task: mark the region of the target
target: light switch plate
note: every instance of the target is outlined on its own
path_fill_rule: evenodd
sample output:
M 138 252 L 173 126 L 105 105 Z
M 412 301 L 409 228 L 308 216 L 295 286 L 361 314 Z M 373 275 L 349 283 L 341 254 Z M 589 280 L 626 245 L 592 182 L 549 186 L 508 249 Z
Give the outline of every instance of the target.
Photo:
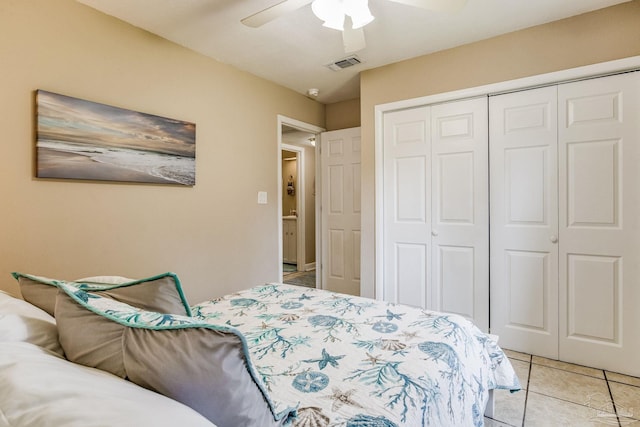
M 267 192 L 265 191 L 259 191 L 258 194 L 258 198 L 257 200 L 258 204 L 267 204 Z

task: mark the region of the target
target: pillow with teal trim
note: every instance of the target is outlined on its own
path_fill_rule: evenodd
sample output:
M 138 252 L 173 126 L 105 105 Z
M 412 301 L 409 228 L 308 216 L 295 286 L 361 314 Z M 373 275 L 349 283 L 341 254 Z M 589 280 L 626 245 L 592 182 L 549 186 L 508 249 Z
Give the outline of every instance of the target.
M 19 284 L 22 295 L 25 300 L 54 316 L 57 290 L 57 286 L 61 283 L 66 283 L 79 289 L 102 295 L 146 310 L 191 316 L 191 310 L 185 297 L 178 277 L 173 273 L 166 273 L 148 278 L 121 282 L 127 278 L 121 278 L 111 283 L 102 283 L 90 280 L 65 281 L 14 272 L 12 274 Z M 98 279 L 106 276 L 100 276 L 86 279 Z
M 121 276 L 92 276 L 90 277 L 86 277 L 74 280 L 74 282 L 86 282 L 106 284 L 122 284 L 134 281 L 134 279 L 129 278 Z
M 191 407 L 219 426 L 281 426 L 287 424 L 295 414 L 294 409 L 277 413 L 250 359 L 244 336 L 233 327 L 203 323 L 192 317 L 147 311 L 76 287 L 71 284 L 59 283 L 55 312 L 60 342 L 67 358 L 73 362 L 107 371 L 171 398 Z

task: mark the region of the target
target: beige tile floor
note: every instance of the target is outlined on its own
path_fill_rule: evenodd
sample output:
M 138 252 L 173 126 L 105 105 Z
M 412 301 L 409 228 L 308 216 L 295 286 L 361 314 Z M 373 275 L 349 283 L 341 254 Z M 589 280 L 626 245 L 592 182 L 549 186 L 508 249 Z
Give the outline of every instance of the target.
M 640 378 L 631 377 L 612 372 L 557 361 L 508 350 L 505 351 L 520 379 L 523 390 L 513 394 L 504 390 L 497 390 L 495 396 L 495 412 L 493 418 L 485 418 L 485 426 L 490 427 L 516 426 L 520 427 L 589 426 L 599 427 L 612 426 L 627 426 L 640 427 Z

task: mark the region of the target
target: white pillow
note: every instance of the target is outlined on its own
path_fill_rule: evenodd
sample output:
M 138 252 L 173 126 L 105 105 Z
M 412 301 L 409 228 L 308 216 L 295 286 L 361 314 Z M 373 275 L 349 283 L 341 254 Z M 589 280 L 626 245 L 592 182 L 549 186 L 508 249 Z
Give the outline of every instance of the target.
M 58 333 L 55 319 L 44 311 L 37 307 L 21 299 L 16 298 L 5 292 L 0 291 L 0 342 L 28 342 L 39 346 L 56 353 L 61 356 L 64 354 L 58 339 Z
M 119 426 L 126 427 L 173 427 L 177 426 L 200 427 L 214 427 L 216 426 L 192 409 L 173 400 L 102 371 L 75 364 L 61 358 L 54 357 L 44 349 L 27 343 L 7 343 L 0 346 L 0 425 L 4 425 L 3 420 L 12 427 L 50 426 L 87 427 Z
M 122 284 L 135 281 L 136 280 L 120 276 L 90 276 L 92 277 L 87 277 L 75 280 L 75 282 L 85 282 L 107 284 Z

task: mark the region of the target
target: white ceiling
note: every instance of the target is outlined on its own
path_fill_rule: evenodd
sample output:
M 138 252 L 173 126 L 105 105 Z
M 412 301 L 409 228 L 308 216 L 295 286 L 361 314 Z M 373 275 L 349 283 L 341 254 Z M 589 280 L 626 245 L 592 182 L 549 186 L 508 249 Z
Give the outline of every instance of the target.
M 318 102 L 331 103 L 359 97 L 359 73 L 364 70 L 484 39 L 509 32 L 625 2 L 630 0 L 469 0 L 461 11 L 451 14 L 430 11 L 383 0 L 369 0 L 370 9 L 376 19 L 364 28 L 367 45 L 365 49 L 355 53 L 363 63 L 340 71 L 333 71 L 325 66 L 347 56 L 343 50 L 341 32 L 323 27 L 308 5 L 266 24 L 259 28 L 251 28 L 240 23 L 241 19 L 281 1 L 277 0 L 76 0 L 82 3 L 198 52 L 304 94 L 311 88 L 319 88 Z

